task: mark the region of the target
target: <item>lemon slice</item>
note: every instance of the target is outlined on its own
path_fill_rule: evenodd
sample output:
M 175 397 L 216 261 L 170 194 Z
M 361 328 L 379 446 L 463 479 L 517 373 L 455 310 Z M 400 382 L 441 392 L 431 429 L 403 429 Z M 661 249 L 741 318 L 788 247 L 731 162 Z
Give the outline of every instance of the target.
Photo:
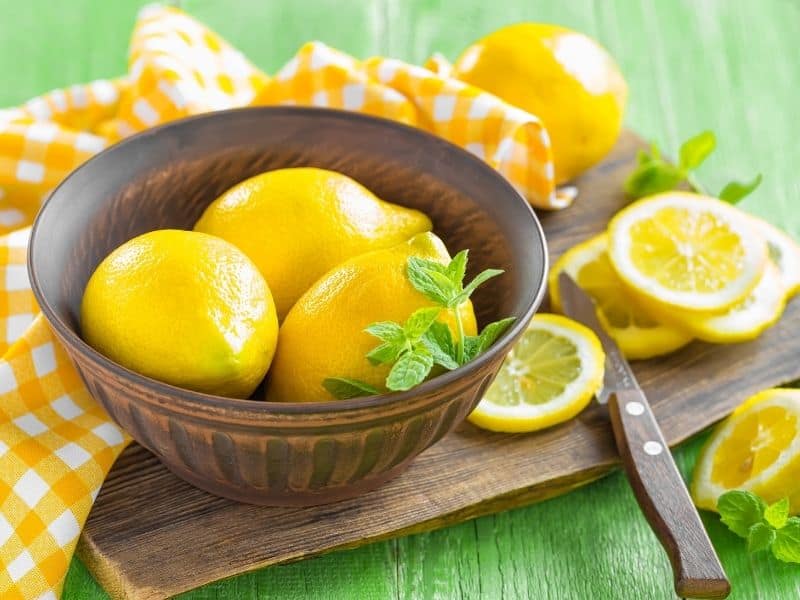
M 622 279 L 640 296 L 649 302 L 686 311 L 723 311 L 745 298 L 760 279 L 767 256 L 767 246 L 762 236 L 754 235 L 751 217 L 723 202 L 709 197 L 683 192 L 668 192 L 635 202 L 618 213 L 611 221 L 609 227 L 609 255 L 613 266 Z
M 779 269 L 769 261 L 759 282 L 746 298 L 724 313 L 716 315 L 705 316 L 695 313 L 677 314 L 673 316 L 682 327 L 700 339 L 716 343 L 734 343 L 754 339 L 766 329 L 779 320 L 784 310 L 787 296 Z
M 701 452 L 693 474 L 692 495 L 698 507 L 715 510 L 719 496 L 732 489 L 751 491 L 761 496 L 768 504 L 788 496 L 793 514 L 800 511 L 800 389 L 771 389 L 756 394 L 736 409 L 732 415 L 717 426 Z
M 549 277 L 549 286 L 552 307 L 556 310 L 561 310 L 558 276 L 564 270 L 596 301 L 598 318 L 605 329 L 617 343 L 625 356 L 630 359 L 645 359 L 669 353 L 687 344 L 692 339 L 690 335 L 674 327 L 660 323 L 650 317 L 638 304 L 635 298 L 627 291 L 611 265 L 607 252 L 607 234 L 601 234 L 571 248 L 554 264 Z
M 509 432 L 526 432 L 538 430 L 567 420 L 575 416 L 586 406 L 602 384 L 605 358 L 600 342 L 594 333 L 584 326 L 563 316 L 550 314 L 536 314 L 523 335 L 506 358 L 495 380 L 468 419 L 477 426 L 494 431 Z
M 800 289 L 800 246 L 788 235 L 777 227 L 757 217 L 751 217 L 757 230 L 765 239 L 768 247 L 769 257 L 779 270 L 782 282 L 788 297 L 795 295 Z

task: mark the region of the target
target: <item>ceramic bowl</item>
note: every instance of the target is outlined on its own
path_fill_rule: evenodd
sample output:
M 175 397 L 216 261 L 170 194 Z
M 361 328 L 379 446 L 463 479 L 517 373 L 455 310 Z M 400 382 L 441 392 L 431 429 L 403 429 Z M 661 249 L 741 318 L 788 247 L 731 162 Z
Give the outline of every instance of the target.
M 502 176 L 474 156 L 426 132 L 389 121 L 348 112 L 288 107 L 262 107 L 220 112 L 190 118 L 144 132 L 107 149 L 73 172 L 49 197 L 34 224 L 29 250 L 29 274 L 36 298 L 55 335 L 61 340 L 90 392 L 115 420 L 179 477 L 211 493 L 247 503 L 299 506 L 326 503 L 364 493 L 402 472 L 413 458 L 458 425 L 476 405 L 511 347 L 531 319 L 543 295 L 547 265 L 546 247 L 540 224 L 528 204 Z M 428 381 L 410 391 L 328 403 L 274 403 L 218 397 L 178 388 L 132 372 L 97 352 L 80 338 L 79 308 L 86 282 L 100 261 L 114 249 L 135 236 L 159 228 L 191 228 L 206 206 L 225 190 L 244 179 L 267 170 L 293 166 L 313 166 L 339 171 L 362 183 L 383 199 L 424 211 L 433 219 L 434 229 L 452 252 L 469 247 L 471 274 L 490 266 L 507 270 L 473 296 L 479 322 L 514 315 L 516 322 L 488 351 L 469 364 Z

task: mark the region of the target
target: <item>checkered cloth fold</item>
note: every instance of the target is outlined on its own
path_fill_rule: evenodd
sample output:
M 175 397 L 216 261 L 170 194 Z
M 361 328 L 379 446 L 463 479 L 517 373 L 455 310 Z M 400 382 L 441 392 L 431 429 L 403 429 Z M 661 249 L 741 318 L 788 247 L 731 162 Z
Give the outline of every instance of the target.
M 28 282 L 25 260 L 31 222 L 43 199 L 75 167 L 116 140 L 152 126 L 192 114 L 246 105 L 293 104 L 330 107 L 365 112 L 420 127 L 462 146 L 500 171 L 534 206 L 551 209 L 565 207 L 573 197 L 555 190 L 551 149 L 547 133 L 537 117 L 510 106 L 490 94 L 451 78 L 447 61 L 436 55 L 422 67 L 378 56 L 362 62 L 316 41 L 307 44 L 271 79 L 216 34 L 175 8 L 149 6 L 140 13 L 131 42 L 128 75 L 118 80 L 103 80 L 53 91 L 13 109 L 0 110 L 0 392 L 0 597 L 4 600 L 58 598 L 83 523 L 110 467 L 130 439 L 90 396 L 38 311 Z

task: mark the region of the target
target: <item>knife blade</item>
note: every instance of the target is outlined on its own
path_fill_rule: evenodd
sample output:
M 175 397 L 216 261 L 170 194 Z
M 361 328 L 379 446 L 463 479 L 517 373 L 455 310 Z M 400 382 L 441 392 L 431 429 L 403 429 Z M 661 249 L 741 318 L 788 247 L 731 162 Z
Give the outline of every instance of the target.
M 600 323 L 594 302 L 567 273 L 561 272 L 558 279 L 562 307 L 565 314 L 589 327 L 598 336 L 606 356 L 603 389 L 597 395 L 598 402 L 607 405 L 616 444 L 626 473 L 639 505 L 666 552 L 672 566 L 675 590 L 681 598 L 726 598 L 730 591 L 730 585 L 687 490 L 648 402 L 630 366 L 617 345 Z
M 586 325 L 595 332 L 600 341 L 606 355 L 603 388 L 597 393 L 597 401 L 602 404 L 607 403 L 609 395 L 613 392 L 627 389 L 632 390 L 640 389 L 639 385 L 634 374 L 615 341 L 608 334 L 602 326 L 597 316 L 595 303 L 577 284 L 567 273 L 562 272 L 559 276 L 559 289 L 562 305 L 566 315 Z

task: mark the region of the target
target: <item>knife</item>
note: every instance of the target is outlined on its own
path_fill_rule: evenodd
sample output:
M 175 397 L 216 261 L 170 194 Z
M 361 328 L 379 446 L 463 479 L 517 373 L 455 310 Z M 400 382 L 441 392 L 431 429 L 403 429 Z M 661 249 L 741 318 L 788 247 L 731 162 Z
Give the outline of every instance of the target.
M 613 340 L 602 327 L 598 319 L 594 302 L 567 273 L 561 272 L 558 280 L 562 306 L 565 314 L 589 327 L 599 338 L 606 354 L 603 388 L 597 395 L 598 403 L 607 405 L 617 447 L 626 473 L 637 500 L 651 527 L 664 548 L 672 565 L 676 593 L 682 598 L 726 598 L 730 591 L 730 585 L 687 490 L 643 391 L 640 387 L 630 366 Z

